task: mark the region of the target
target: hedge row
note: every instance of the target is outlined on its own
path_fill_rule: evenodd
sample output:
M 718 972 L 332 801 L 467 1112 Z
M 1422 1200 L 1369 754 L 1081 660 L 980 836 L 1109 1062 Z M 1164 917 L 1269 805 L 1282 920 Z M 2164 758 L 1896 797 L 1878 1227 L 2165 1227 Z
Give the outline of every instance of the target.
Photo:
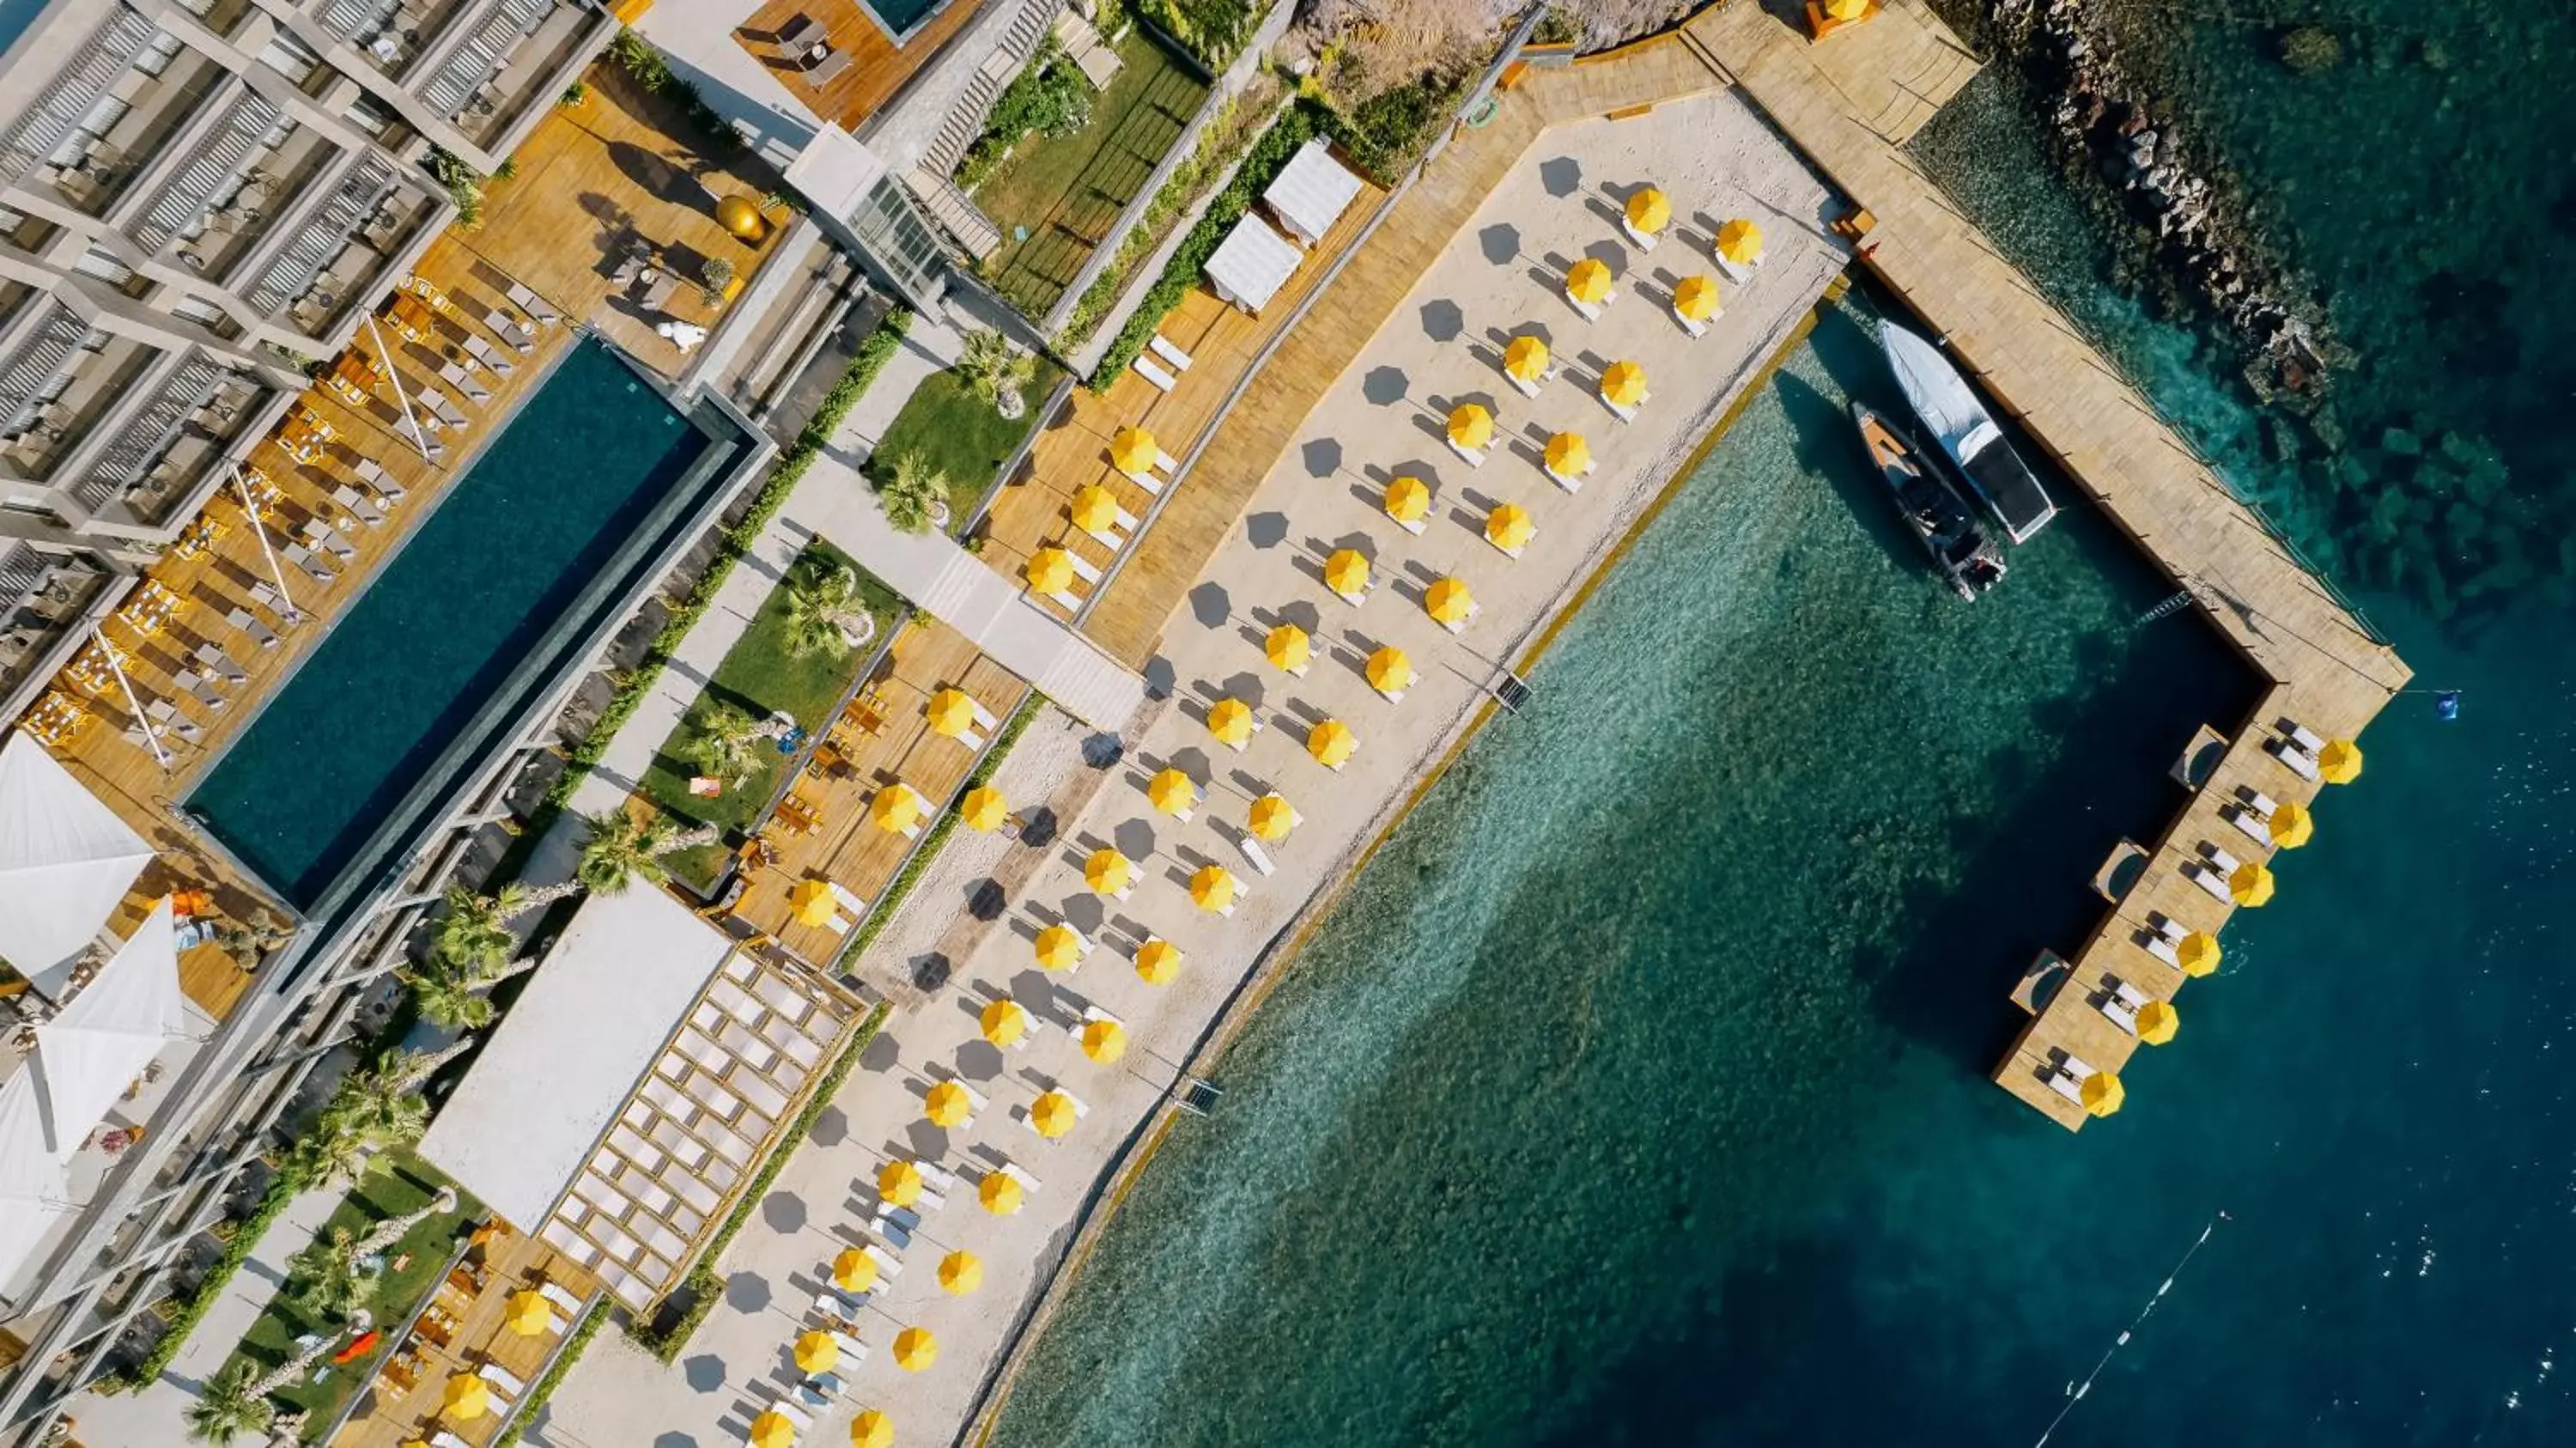
M 518 1403 L 509 1428 L 496 1439 L 493 1448 L 517 1448 L 528 1425 L 541 1411 L 611 1315 L 611 1299 L 604 1295 L 596 1300 L 570 1334 L 565 1344 L 539 1379 Z
M 102 1375 L 92 1385 L 96 1391 L 111 1394 L 135 1391 L 157 1380 L 172 1362 L 267 1231 L 303 1186 L 294 1172 L 281 1170 L 271 1181 L 253 1211 L 237 1224 L 221 1256 L 170 1319 L 169 1328 L 135 1369 Z

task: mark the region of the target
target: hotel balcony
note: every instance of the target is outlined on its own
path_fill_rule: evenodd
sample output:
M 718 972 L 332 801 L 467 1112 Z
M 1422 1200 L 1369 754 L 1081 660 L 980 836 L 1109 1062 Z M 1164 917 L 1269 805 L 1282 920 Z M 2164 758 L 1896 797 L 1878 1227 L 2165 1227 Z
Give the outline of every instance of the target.
M 254 0 L 173 0 L 174 4 L 194 15 L 209 32 L 228 40 L 234 38 L 245 20 L 258 10 Z
M 415 259 L 447 214 L 443 200 L 405 183 L 390 160 L 374 153 L 341 156 L 318 184 L 309 185 L 237 266 L 233 284 L 260 317 L 308 341 L 300 350 L 319 355 L 335 350 L 345 326 Z
M 573 67 L 586 56 L 590 41 L 611 23 L 603 15 L 555 0 L 316 0 L 307 8 L 319 24 L 414 98 L 428 114 L 453 126 L 474 148 L 493 148 L 519 119 L 559 94 Z
M 236 81 L 226 95 L 171 144 L 116 210 L 113 220 L 144 255 L 211 281 L 222 282 L 275 231 L 279 218 L 295 215 L 316 184 L 340 158 L 339 148 L 322 132 L 292 122 L 271 102 Z
M 91 555 L 49 553 L 15 537 L 0 535 L 0 704 L 15 718 L 60 668 L 66 654 L 86 637 L 90 620 L 105 613 L 115 603 L 110 591 L 123 580 Z
M 89 326 L 71 307 L 48 295 L 10 318 L 0 345 L 0 493 L 26 506 L 71 504 L 79 521 L 94 521 L 139 534 L 163 528 L 250 421 L 269 389 L 194 348 L 169 350 Z
M 44 105 L 52 106 L 57 96 L 67 105 L 89 97 L 80 120 L 68 127 L 25 180 L 32 190 L 51 190 L 66 206 L 92 217 L 106 217 L 154 166 L 167 147 L 222 95 L 238 90 L 238 82 L 214 59 L 172 43 L 150 44 L 93 90 L 90 82 L 107 67 L 89 56 L 60 74 Z M 34 113 L 28 120 L 59 118 L 52 117 Z

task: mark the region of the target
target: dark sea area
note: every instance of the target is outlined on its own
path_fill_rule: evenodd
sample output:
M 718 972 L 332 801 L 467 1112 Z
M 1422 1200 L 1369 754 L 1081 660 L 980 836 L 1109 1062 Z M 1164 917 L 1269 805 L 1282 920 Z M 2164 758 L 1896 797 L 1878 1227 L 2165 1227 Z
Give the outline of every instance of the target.
M 1893 400 L 1854 301 L 1832 309 L 1542 661 L 1531 710 L 1486 730 L 1359 878 L 1220 1070 L 1221 1108 L 1179 1127 L 1130 1196 L 1011 1398 L 997 1444 L 2031 1444 L 2099 1445 L 2576 1443 L 2562 1363 L 2576 1348 L 2576 1124 L 2570 1120 L 2576 768 L 2576 352 L 2576 160 L 2561 116 L 2576 87 L 2576 14 L 2567 5 L 2110 4 L 2130 61 L 2240 181 L 2276 245 L 2311 280 L 2349 357 L 2319 409 L 2257 408 L 2227 345 L 2162 317 L 2001 62 L 1916 140 L 1920 161 L 2394 640 L 2424 687 L 2462 691 L 2456 723 L 2403 695 L 2365 737 L 2365 777 L 2319 802 L 2316 843 L 2280 859 L 2278 898 L 2230 925 L 2222 970 L 2182 994 L 2178 1040 L 2131 1063 L 2126 1109 L 2070 1137 L 1985 1079 L 2017 1019 L 2003 994 L 2037 949 L 2074 947 L 2102 908 L 2083 884 L 2117 837 L 2152 833 L 2179 804 L 2162 771 L 2198 722 L 2237 723 L 2249 682 L 2196 617 L 2140 618 L 2173 590 L 2082 509 L 2014 553 L 2012 577 L 1972 609 L 1941 593 L 1890 528 L 1840 411 Z M 2282 27 L 2332 32 L 2339 63 L 2299 75 L 2278 61 Z

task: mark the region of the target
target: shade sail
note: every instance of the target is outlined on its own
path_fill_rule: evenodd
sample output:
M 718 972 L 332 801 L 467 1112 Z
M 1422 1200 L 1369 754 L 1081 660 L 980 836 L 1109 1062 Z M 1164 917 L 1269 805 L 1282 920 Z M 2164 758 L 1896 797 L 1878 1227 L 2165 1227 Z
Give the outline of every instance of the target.
M 1308 141 L 1283 169 L 1263 193 L 1263 199 L 1288 233 L 1311 245 L 1320 242 L 1360 192 L 1363 181 L 1331 157 L 1328 141 L 1319 137 Z
M 49 997 L 58 995 L 78 954 L 90 943 L 154 854 L 153 848 L 28 735 L 14 732 L 0 749 L 0 956 Z
M 56 1157 L 67 1159 L 164 1047 L 187 1034 L 186 1004 L 180 988 L 171 902 L 165 897 L 100 973 L 55 1020 L 37 1027 L 36 1074 L 43 1096 L 50 1147 Z
M 1205 264 L 1205 272 L 1216 293 L 1224 300 L 1254 313 L 1267 304 L 1293 275 L 1304 254 L 1295 243 L 1283 237 L 1259 216 L 1245 215 Z

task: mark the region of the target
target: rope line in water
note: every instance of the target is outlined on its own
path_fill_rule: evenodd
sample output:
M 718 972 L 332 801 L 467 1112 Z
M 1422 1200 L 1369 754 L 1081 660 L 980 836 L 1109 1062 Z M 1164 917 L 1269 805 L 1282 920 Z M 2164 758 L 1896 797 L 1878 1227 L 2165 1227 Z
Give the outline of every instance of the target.
M 2070 1385 L 2066 1403 L 2040 1436 L 2033 1448 L 2042 1448 L 2087 1394 L 2118 1352 L 2125 1346 L 2170 1291 L 2187 1265 L 2212 1236 L 2217 1225 L 2232 1219 L 2222 1210 L 2214 1216 L 2127 1327 L 2122 1330 L 2080 1384 Z

